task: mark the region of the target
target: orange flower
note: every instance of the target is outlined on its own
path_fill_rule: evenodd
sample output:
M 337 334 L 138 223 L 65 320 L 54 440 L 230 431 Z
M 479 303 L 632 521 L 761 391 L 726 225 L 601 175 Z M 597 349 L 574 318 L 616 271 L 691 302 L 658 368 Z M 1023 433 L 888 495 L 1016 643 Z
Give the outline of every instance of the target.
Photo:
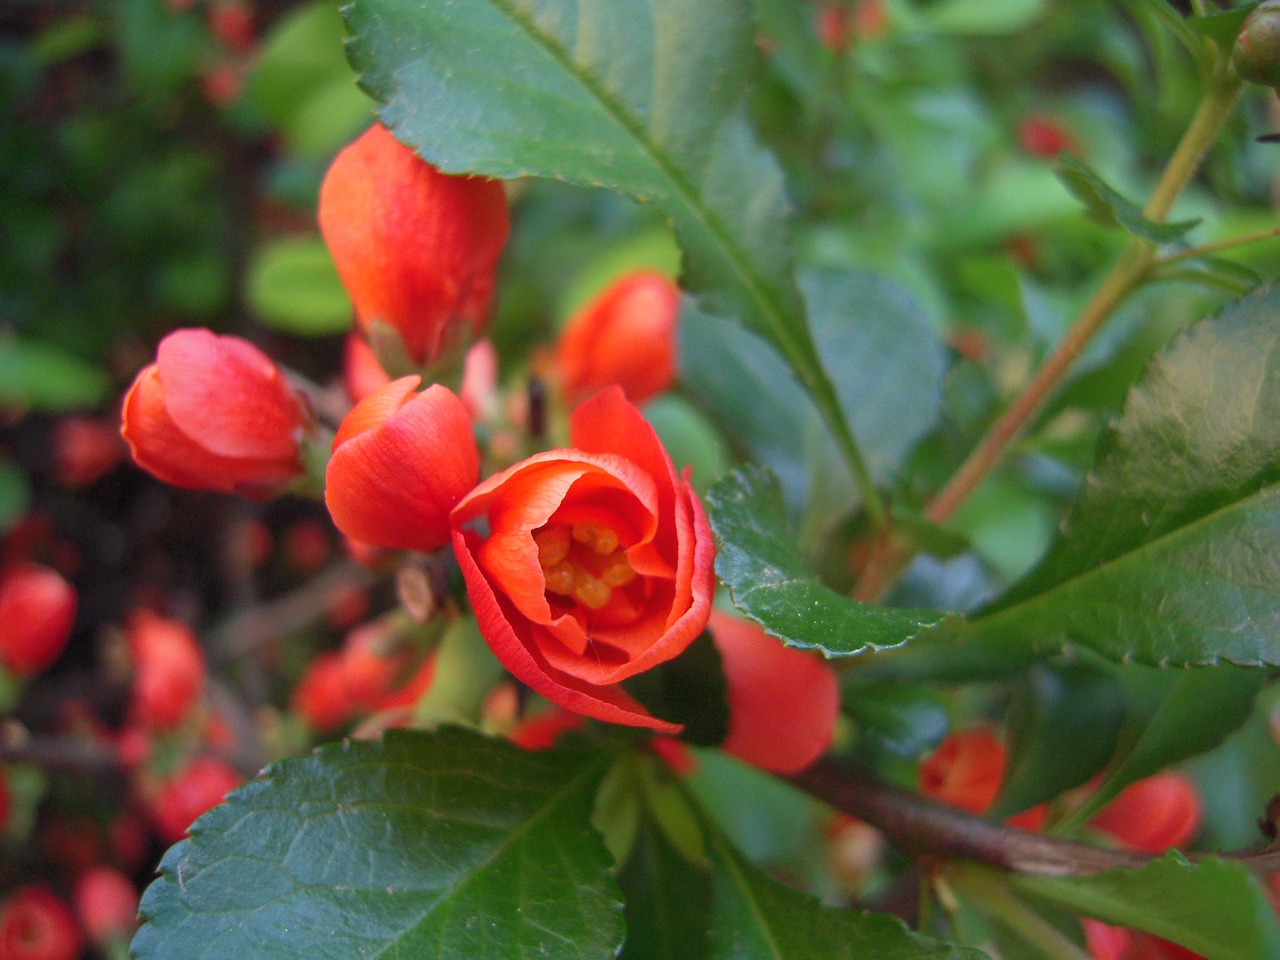
M 1200 826 L 1201 808 L 1199 794 L 1194 784 L 1186 775 L 1176 771 L 1165 771 L 1129 785 L 1091 821 L 1092 825 L 1131 849 L 1152 853 L 1161 853 L 1171 847 L 1181 847 L 1194 837 Z
M 679 477 L 651 427 L 615 386 L 576 409 L 571 422 L 572 447 L 538 454 L 481 483 L 452 510 L 453 544 L 480 627 L 495 655 L 514 676 L 556 704 L 576 713 L 612 722 L 675 732 L 680 726 L 657 719 L 617 687 L 618 682 L 678 655 L 700 634 L 708 619 L 714 583 L 714 547 L 705 513 L 686 478 Z
M 421 378 L 412 375 L 392 382 L 364 398 L 344 419 L 338 431 L 326 475 L 326 502 L 336 526 L 348 537 L 363 544 L 431 552 L 449 541 L 449 512 L 475 484 L 479 475 L 479 457 L 467 409 L 450 390 L 437 384 L 420 393 L 413 392 Z
M 122 432 L 138 465 L 166 483 L 179 487 L 214 490 L 256 497 L 269 495 L 303 474 L 298 442 L 311 425 L 310 415 L 277 366 L 257 348 L 240 338 L 216 335 L 205 329 L 182 329 L 169 334 L 159 344 L 156 362 L 141 371 L 124 399 Z
M 376 346 L 380 335 L 371 325 L 383 324 L 400 337 L 406 360 L 423 367 L 463 351 L 483 329 L 499 259 L 510 229 L 503 185 L 493 180 L 445 175 L 398 142 L 382 125 L 376 125 L 337 155 L 325 176 L 319 195 L 319 226 L 343 282 L 353 301 L 358 322 Z
M 574 405 L 597 391 L 612 384 L 619 384 L 633 403 L 640 404 L 669 388 L 675 379 L 675 332 L 680 303 L 679 289 L 664 275 L 653 271 L 638 271 L 621 277 L 571 319 L 562 334 L 557 352 L 562 388 L 567 402 Z
M 162 617 L 142 608 L 130 614 L 126 636 L 134 664 L 134 676 L 132 688 L 132 709 L 140 725 L 153 730 L 171 730 L 181 725 L 203 694 L 205 678 L 204 662 L 196 637 L 184 623 Z
M 727 753 L 770 772 L 791 775 L 809 766 L 829 748 L 839 710 L 839 692 L 834 672 L 826 663 L 803 651 L 786 647 L 782 642 L 767 635 L 757 624 L 715 610 L 710 617 L 711 635 L 720 655 L 726 680 L 729 711 L 729 732 L 721 747 Z
M 8 566 L 0 575 L 0 663 L 17 677 L 28 677 L 49 667 L 61 655 L 73 626 L 77 603 L 76 592 L 56 570 L 21 560 Z
M 950 733 L 934 752 L 922 762 L 918 772 L 918 783 L 921 793 L 942 803 L 979 815 L 988 808 L 999 792 L 1006 765 L 1006 753 L 1003 744 L 987 729 L 973 728 Z

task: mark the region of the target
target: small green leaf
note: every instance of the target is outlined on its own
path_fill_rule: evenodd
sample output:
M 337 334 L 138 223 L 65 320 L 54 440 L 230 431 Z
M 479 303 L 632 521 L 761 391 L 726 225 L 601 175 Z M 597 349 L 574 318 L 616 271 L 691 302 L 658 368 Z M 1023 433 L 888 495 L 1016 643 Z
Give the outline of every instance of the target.
M 1105 671 L 1085 663 L 1065 663 L 1032 667 L 1014 690 L 1006 722 L 1010 733 L 1009 761 L 1000 794 L 992 812 L 994 816 L 1003 817 L 1053 799 L 1066 790 L 1082 784 L 1104 767 L 1112 757 L 1122 712 L 1119 686 Z
M 864 911 L 824 907 L 818 900 L 780 884 L 750 864 L 721 837 L 716 837 L 712 849 L 714 905 L 712 915 L 710 960 L 926 960 L 985 960 L 985 953 L 913 933 L 896 917 Z
M 727 474 L 708 493 L 711 521 L 719 546 L 715 571 L 729 588 L 737 607 L 772 635 L 793 646 L 818 649 L 828 656 L 846 656 L 903 645 L 923 631 L 959 619 L 948 613 L 884 608 L 859 603 L 826 587 L 811 573 L 790 532 L 777 478 L 766 469 L 746 465 Z
M 46 343 L 0 335 L 0 407 L 9 406 L 53 413 L 96 406 L 105 400 L 111 385 L 108 376 L 101 370 L 74 356 Z
M 1139 208 L 1104 182 L 1095 172 L 1078 159 L 1068 154 L 1063 154 L 1059 161 L 1058 176 L 1071 193 L 1085 205 L 1089 217 L 1104 226 L 1117 227 L 1152 243 L 1166 243 L 1178 240 L 1197 224 L 1199 220 L 1170 223 L 1158 223 L 1145 217 Z
M 1062 877 L 1010 875 L 1010 883 L 1017 889 L 1048 902 L 1112 924 L 1143 929 L 1198 952 L 1210 960 L 1271 960 L 1280 955 L 1280 923 L 1269 900 L 1256 879 L 1243 865 L 1209 856 L 1193 864 L 1173 852 L 1136 870 L 1121 869 L 1084 877 Z
M 1189 17 L 1185 22 L 1190 29 L 1203 36 L 1210 38 L 1228 53 L 1234 46 L 1245 20 L 1257 5 L 1257 3 L 1249 3 L 1235 9 L 1220 13 Z
M 585 828 L 607 760 L 554 751 L 533 753 L 462 730 L 447 729 L 433 735 L 391 731 L 381 743 L 355 741 L 323 747 L 312 756 L 279 762 L 197 821 L 188 839 L 170 850 L 160 864 L 161 877 L 146 892 L 140 910 L 146 921 L 134 940 L 133 955 L 142 960 L 205 956 L 229 960 L 347 960 L 354 957 L 431 957 L 443 960 L 515 960 L 529 956 L 583 960 L 613 957 L 623 938 L 620 894 L 610 874 L 611 858 L 594 832 Z
M 711 908 L 711 881 L 706 869 L 690 862 L 674 848 L 662 829 L 647 815 L 642 818 L 630 857 L 617 877 L 625 898 L 626 936 L 620 960 L 705 960 L 709 951 L 708 920 Z
M 503 668 L 481 635 L 475 619 L 471 615 L 457 618 L 446 630 L 435 653 L 435 667 L 431 684 L 414 707 L 414 719 L 421 726 L 455 723 L 474 726 L 480 724 L 485 699 L 504 674 Z
M 1014 34 L 1027 29 L 1047 8 L 1046 0 L 1002 0 L 998 3 L 993 3 L 988 0 L 944 0 L 927 8 L 927 23 L 938 32 L 965 36 Z
M 327 250 L 318 236 L 283 238 L 268 242 L 253 253 L 248 268 L 247 295 L 250 306 L 265 325 L 286 333 L 302 336 L 319 336 L 345 332 L 352 327 L 352 306 Z
M 970 639 L 1007 648 L 1029 646 L 1041 652 L 1060 650 L 1069 642 L 1088 646 L 1112 660 L 1131 659 L 1150 664 L 1212 664 L 1223 660 L 1243 665 L 1280 664 L 1280 540 L 1280 289 L 1258 291 L 1188 330 L 1154 361 L 1130 394 L 1121 420 L 1101 439 L 1096 463 L 1055 544 L 1038 567 L 999 602 L 970 621 Z

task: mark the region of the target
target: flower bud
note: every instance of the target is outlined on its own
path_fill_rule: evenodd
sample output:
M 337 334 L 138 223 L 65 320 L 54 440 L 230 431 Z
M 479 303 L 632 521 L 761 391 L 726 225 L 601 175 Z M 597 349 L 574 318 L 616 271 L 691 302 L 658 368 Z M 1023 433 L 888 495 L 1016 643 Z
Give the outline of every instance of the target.
M 1263 0 L 1246 19 L 1233 48 L 1232 65 L 1238 76 L 1247 81 L 1280 89 L 1280 0 Z
M 1201 804 L 1197 788 L 1186 775 L 1176 771 L 1164 771 L 1128 786 L 1091 821 L 1092 825 L 1131 849 L 1151 853 L 1162 853 L 1170 847 L 1180 848 L 1195 836 L 1201 822 Z
M 91 484 L 116 468 L 122 459 L 124 450 L 118 431 L 113 425 L 91 416 L 69 415 L 60 419 L 54 428 L 52 436 L 52 471 L 57 482 L 64 487 L 77 488 Z
M 1005 769 L 1006 753 L 1003 744 L 988 730 L 980 727 L 955 732 L 947 736 L 933 753 L 924 759 L 918 771 L 918 786 L 922 794 L 947 805 L 976 814 L 984 812 L 998 795 Z
M 82 938 L 70 908 L 57 896 L 42 886 L 26 885 L 17 888 L 0 909 L 0 956 L 8 960 L 75 960 L 81 955 Z
M 259 498 L 272 494 L 303 474 L 299 442 L 311 425 L 310 415 L 277 366 L 257 348 L 240 338 L 216 335 L 205 329 L 182 329 L 169 334 L 160 342 L 156 362 L 140 372 L 124 401 L 122 432 L 138 465 L 166 483 L 183 488 L 215 490 Z
M 62 654 L 74 622 L 77 599 L 74 589 L 53 569 L 20 560 L 11 564 L 0 575 L 0 663 L 18 677 L 27 677 L 47 669 Z
M 160 789 L 150 804 L 150 815 L 159 837 L 167 843 L 175 843 L 183 837 L 194 820 L 221 802 L 229 792 L 241 784 L 243 778 L 224 761 L 208 756 L 191 760 Z
M 326 502 L 337 528 L 353 540 L 378 546 L 431 552 L 447 543 L 450 537 L 449 512 L 475 485 L 479 477 L 479 455 L 467 410 L 461 401 L 445 387 L 435 384 L 419 394 L 413 392 L 420 379 L 415 376 L 399 379 L 374 392 L 353 408 L 339 427 L 326 476 Z
M 559 339 L 557 357 L 562 389 L 567 402 L 573 406 L 611 384 L 619 384 L 630 401 L 638 405 L 670 388 L 675 378 L 676 324 L 680 306 L 679 290 L 664 274 L 646 270 L 624 275 L 572 317 Z
M 510 229 L 506 200 L 501 183 L 487 179 L 446 175 L 421 159 L 378 124 L 338 154 L 326 174 L 319 194 L 319 227 L 354 306 L 357 320 L 384 362 L 388 361 L 387 334 L 399 339 L 400 362 L 424 367 L 459 357 L 485 326 L 498 262 Z
M 132 882 L 119 871 L 109 866 L 95 866 L 81 874 L 75 883 L 74 904 L 82 926 L 92 943 L 98 946 L 105 946 L 113 941 L 122 942 L 127 940 L 136 925 L 138 902 L 138 894 Z
M 182 724 L 203 692 L 205 677 L 203 658 L 195 635 L 182 623 L 159 616 L 142 608 L 131 614 L 125 636 L 134 662 L 134 676 L 132 690 L 132 710 L 138 722 L 150 730 L 172 730 Z

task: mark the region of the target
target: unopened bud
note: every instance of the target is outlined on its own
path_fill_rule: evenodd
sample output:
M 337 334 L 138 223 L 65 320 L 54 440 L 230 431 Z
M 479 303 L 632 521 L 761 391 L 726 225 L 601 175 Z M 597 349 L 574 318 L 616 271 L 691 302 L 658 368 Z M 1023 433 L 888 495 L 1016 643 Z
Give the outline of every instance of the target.
M 1245 20 L 1234 46 L 1231 64 L 1238 76 L 1247 81 L 1272 87 L 1280 87 L 1280 0 L 1264 0 Z

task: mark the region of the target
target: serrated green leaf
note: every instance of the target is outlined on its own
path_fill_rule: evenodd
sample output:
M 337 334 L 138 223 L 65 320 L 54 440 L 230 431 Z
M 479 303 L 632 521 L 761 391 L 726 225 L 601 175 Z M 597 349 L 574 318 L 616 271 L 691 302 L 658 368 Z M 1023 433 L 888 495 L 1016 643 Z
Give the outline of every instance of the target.
M 1209 664 L 1224 660 L 1243 665 L 1280 664 L 1280 536 L 1280 291 L 1269 287 L 1245 298 L 1215 317 L 1191 327 L 1154 361 L 1129 395 L 1122 418 L 1102 439 L 1095 466 L 1058 539 L 1042 563 L 1004 598 L 970 622 L 971 639 L 1000 646 L 1055 651 L 1072 642 L 1087 646 L 1109 658 L 1155 664 Z
M 650 816 L 642 816 L 631 856 L 619 873 L 618 880 L 625 897 L 626 938 L 622 947 L 621 960 L 705 960 L 709 949 L 708 922 L 711 905 L 711 881 L 706 869 L 692 863 L 678 852 Z
M 289 334 L 303 336 L 331 335 L 351 329 L 353 317 L 351 302 L 327 250 L 318 236 L 280 238 L 269 242 L 254 251 L 249 262 L 246 294 L 251 309 L 268 326 Z
M 1123 788 L 1185 759 L 1212 749 L 1246 722 L 1266 678 L 1264 670 L 1220 665 L 1212 669 L 1160 670 L 1133 664 L 1109 666 L 1111 675 L 1123 690 L 1123 717 L 1118 721 L 1114 755 L 1100 784 L 1061 826 L 1065 829 L 1082 824 L 1109 803 Z
M 0 335 L 0 406 L 13 406 L 45 412 L 61 412 L 74 409 L 95 407 L 105 399 L 110 387 L 110 379 L 102 370 L 50 344 Z
M 711 523 L 719 545 L 715 571 L 730 590 L 736 606 L 769 633 L 792 646 L 821 650 L 826 656 L 843 656 L 900 646 L 922 632 L 959 619 L 952 614 L 864 605 L 829 589 L 814 577 L 788 528 L 787 516 L 777 478 L 767 469 L 749 465 L 730 472 L 715 485 L 707 496 Z
M 685 257 L 684 284 L 714 312 L 731 315 L 773 344 L 808 390 L 848 456 L 855 458 L 832 387 L 822 369 L 804 321 L 803 305 L 793 278 L 788 208 L 781 172 L 774 158 L 755 142 L 742 105 L 754 52 L 749 4 L 744 0 L 648 0 L 626 4 L 602 0 L 471 0 L 423 6 L 415 0 L 356 0 L 345 9 L 352 38 L 347 47 L 365 88 L 381 103 L 380 116 L 395 135 L 445 172 L 478 174 L 505 179 L 532 175 L 559 179 L 584 187 L 606 187 L 655 206 L 670 219 Z
M 1053 799 L 1068 789 L 1079 786 L 1104 767 L 1112 756 L 1123 711 L 1119 685 L 1103 670 L 1085 663 L 1066 663 L 1032 667 L 1014 689 L 1006 722 L 1010 737 L 1009 760 L 1000 794 L 992 810 L 992 816 L 1004 817 Z
M 1085 205 L 1088 217 L 1105 226 L 1117 227 L 1152 243 L 1166 243 L 1178 240 L 1199 223 L 1199 220 L 1159 223 L 1146 218 L 1139 208 L 1110 186 L 1081 160 L 1064 153 L 1059 160 L 1058 176 L 1070 192 Z
M 1085 877 L 1062 877 L 1011 875 L 1010 883 L 1017 889 L 1048 902 L 1109 923 L 1146 930 L 1202 954 L 1209 960 L 1271 960 L 1280 955 L 1280 925 L 1270 901 L 1255 878 L 1243 865 L 1209 856 L 1193 864 L 1173 852 L 1136 870 L 1119 869 Z
M 813 898 L 776 882 L 747 861 L 718 836 L 712 848 L 714 906 L 712 915 L 710 960 L 868 960 L 985 960 L 985 953 L 910 932 L 900 919 L 884 914 L 826 907 Z
M 623 939 L 621 901 L 610 871 L 611 859 L 596 834 L 585 828 L 607 759 L 554 752 L 531 753 L 457 728 L 430 735 L 393 731 L 380 743 L 354 741 L 324 747 L 310 757 L 281 761 L 196 822 L 188 839 L 170 850 L 160 864 L 161 877 L 146 892 L 140 909 L 145 921 L 132 946 L 138 960 L 217 956 L 220 960 L 350 960 L 355 957 L 511 960 L 530 956 L 601 960 L 613 956 Z

